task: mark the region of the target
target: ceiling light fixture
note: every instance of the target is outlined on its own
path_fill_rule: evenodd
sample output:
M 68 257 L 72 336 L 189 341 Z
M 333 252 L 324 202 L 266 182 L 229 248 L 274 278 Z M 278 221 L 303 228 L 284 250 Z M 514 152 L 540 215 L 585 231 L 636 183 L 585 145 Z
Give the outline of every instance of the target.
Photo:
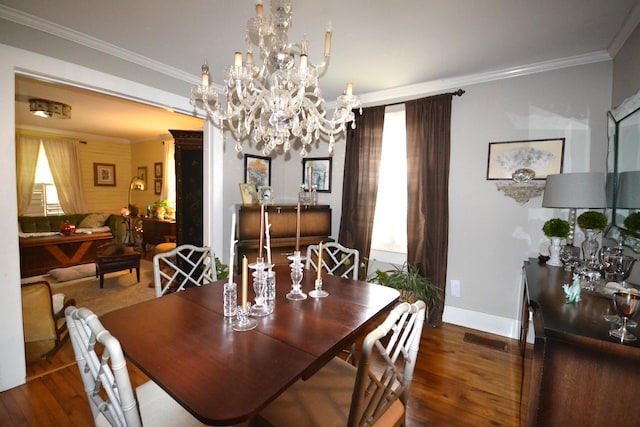
M 234 64 L 225 69 L 224 94 L 227 99 L 226 109 L 219 105 L 217 92 L 210 84 L 209 66 L 205 61 L 202 67 L 202 83 L 191 89 L 191 104 L 205 110 L 211 118 L 225 121 L 236 140 L 235 150 L 242 153 L 242 141 L 249 136 L 256 145 L 262 143 L 262 152 L 267 155 L 278 146 L 286 153 L 297 138 L 301 143 L 300 156 L 305 157 L 308 153 L 310 144 L 322 135 L 329 140 L 328 152 L 332 154 L 336 136 L 346 131 L 346 124 L 351 122 L 351 126 L 355 129 L 355 116 L 352 110 L 360 106 L 360 99 L 352 93 L 352 83 L 347 83 L 345 92 L 337 98 L 337 106 L 330 117 L 318 84 L 319 77 L 325 72 L 330 56 L 332 31 L 330 25 L 325 34 L 324 60 L 315 66 L 308 60 L 308 43 L 306 36 L 299 44 L 289 43 L 287 32 L 291 23 L 292 11 L 291 0 L 272 0 L 270 19 L 265 18 L 261 0 L 256 0 L 256 16 L 249 19 L 247 25 L 247 50 L 244 62 L 242 52 L 236 52 Z M 262 65 L 254 61 L 252 44 L 257 46 Z
M 71 119 L 71 108 L 69 105 L 53 101 L 33 98 L 34 99 L 29 99 L 29 107 L 31 113 L 39 117 L 61 119 Z

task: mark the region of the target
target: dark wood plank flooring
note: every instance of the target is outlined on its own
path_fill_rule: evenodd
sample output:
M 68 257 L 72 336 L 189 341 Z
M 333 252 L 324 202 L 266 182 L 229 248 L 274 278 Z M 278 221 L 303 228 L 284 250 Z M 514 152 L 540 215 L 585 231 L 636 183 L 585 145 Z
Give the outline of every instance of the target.
M 519 408 L 521 369 L 518 342 L 508 339 L 444 323 L 441 327 L 425 329 L 423 335 L 407 410 L 407 426 L 517 426 L 519 422 Z M 28 381 L 25 385 L 0 393 L 0 426 L 92 426 L 91 414 L 69 342 L 51 360 L 28 368 Z M 145 375 L 130 363 L 129 368 L 134 387 L 148 380 Z

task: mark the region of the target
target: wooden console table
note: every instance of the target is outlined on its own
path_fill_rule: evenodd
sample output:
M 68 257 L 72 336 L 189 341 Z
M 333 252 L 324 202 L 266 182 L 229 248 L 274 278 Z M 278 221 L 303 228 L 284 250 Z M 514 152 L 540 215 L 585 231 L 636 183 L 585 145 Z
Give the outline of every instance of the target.
M 534 325 L 534 344 L 524 344 L 522 396 L 521 403 L 521 424 L 529 426 L 575 425 L 588 426 L 638 426 L 637 410 L 640 399 L 634 387 L 640 383 L 640 340 L 627 344 L 621 344 L 607 334 L 613 325 L 602 320 L 604 314 L 613 313 L 612 301 L 606 297 L 582 291 L 582 302 L 566 304 L 562 284 L 571 283 L 571 274 L 560 267 L 550 267 L 533 258 L 524 264 L 525 289 L 523 301 L 523 327 L 522 340 L 526 339 L 528 326 Z M 640 335 L 640 328 L 631 332 Z
M 296 221 L 297 205 L 269 205 L 264 208 L 269 215 L 272 256 L 272 262 L 277 265 L 290 263 L 287 256 L 292 254 L 295 248 L 296 238 Z M 331 209 L 329 205 L 312 205 L 308 206 L 301 206 L 300 249 L 302 255 L 306 255 L 307 245 L 317 244 L 321 241 L 333 241 L 329 237 L 331 233 Z M 260 227 L 260 205 L 240 205 L 238 209 L 238 240 L 237 249 L 238 253 L 236 271 L 240 271 L 242 256 L 246 255 L 250 262 L 254 262 L 258 254 Z
M 30 277 L 45 274 L 51 269 L 95 262 L 97 248 L 103 244 L 111 242 L 113 238 L 112 233 L 97 233 L 91 234 L 77 233 L 67 236 L 62 235 L 47 237 L 41 237 L 21 238 L 19 242 L 21 277 Z

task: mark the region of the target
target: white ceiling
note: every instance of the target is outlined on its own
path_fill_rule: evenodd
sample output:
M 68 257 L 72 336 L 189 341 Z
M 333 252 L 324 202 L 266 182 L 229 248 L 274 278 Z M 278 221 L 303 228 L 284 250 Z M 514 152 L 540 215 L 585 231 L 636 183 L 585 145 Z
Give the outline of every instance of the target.
M 458 79 L 471 81 L 472 76 L 515 72 L 519 69 L 564 61 L 568 58 L 587 58 L 613 54 L 640 19 L 639 0 L 409 0 L 392 2 L 377 0 L 335 0 L 311 1 L 293 0 L 293 23 L 289 34 L 291 41 L 298 41 L 306 34 L 309 40 L 311 61 L 318 60 L 322 52 L 324 32 L 330 21 L 333 32 L 332 55 L 328 70 L 320 83 L 327 101 L 335 99 L 348 81 L 353 82 L 354 92 L 365 96 L 404 87 Z M 254 15 L 254 0 L 187 0 L 183 1 L 121 0 L 0 0 L 0 4 L 13 9 L 0 8 L 0 17 L 18 16 L 21 23 L 71 40 L 86 39 L 88 44 L 99 50 L 124 53 L 146 64 L 162 64 L 155 69 L 197 83 L 201 62 L 208 60 L 214 82 L 220 84 L 224 67 L 233 62 L 233 51 L 245 49 L 244 39 L 246 20 Z M 139 130 L 125 129 L 126 121 L 120 114 L 109 120 L 112 104 L 118 112 L 134 117 L 121 100 L 84 110 L 84 103 L 101 102 L 102 95 L 88 95 L 77 90 L 64 90 L 20 79 L 17 84 L 18 101 L 28 96 L 48 97 L 52 90 L 59 91 L 54 99 L 72 105 L 74 118 L 92 111 L 100 111 L 100 123 L 111 123 L 120 130 L 99 129 L 94 118 L 91 133 L 133 140 L 143 139 L 158 130 L 142 129 L 142 123 L 151 127 L 152 117 L 134 121 Z M 30 115 L 19 112 L 16 121 L 32 127 Z M 172 127 L 193 128 L 193 121 Z M 73 118 L 64 125 L 72 126 Z M 265 0 L 265 11 L 270 3 Z

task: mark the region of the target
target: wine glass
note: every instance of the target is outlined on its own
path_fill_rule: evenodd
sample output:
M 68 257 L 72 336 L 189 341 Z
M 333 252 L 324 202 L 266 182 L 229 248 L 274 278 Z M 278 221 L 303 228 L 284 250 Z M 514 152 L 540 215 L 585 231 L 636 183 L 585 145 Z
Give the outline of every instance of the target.
M 609 335 L 619 339 L 622 342 L 629 342 L 637 340 L 636 336 L 630 333 L 627 328 L 627 323 L 630 318 L 635 316 L 640 308 L 640 295 L 637 295 L 626 292 L 615 292 L 613 298 L 614 306 L 618 314 L 622 319 L 622 324 L 620 328 L 609 331 Z

